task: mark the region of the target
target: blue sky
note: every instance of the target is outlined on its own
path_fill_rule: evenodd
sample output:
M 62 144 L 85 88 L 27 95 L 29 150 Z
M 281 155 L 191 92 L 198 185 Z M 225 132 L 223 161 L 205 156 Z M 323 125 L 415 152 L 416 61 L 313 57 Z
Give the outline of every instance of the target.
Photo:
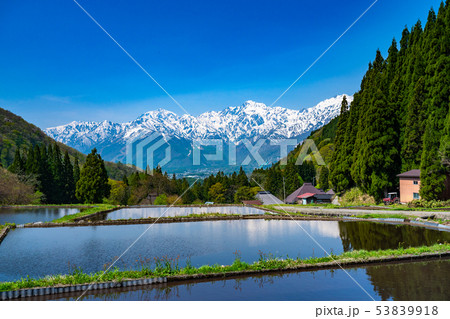
M 168 91 L 193 115 L 212 110 L 220 110 L 227 106 L 237 106 L 250 99 L 270 105 L 374 0 L 340 1 L 261 1 L 171 1 L 77 0 L 81 5 Z M 74 120 L 100 121 L 104 119 L 121 122 L 132 120 L 147 111 L 162 107 L 182 115 L 182 110 L 102 32 L 72 0 L 20 0 L 0 2 L 0 106 L 10 110 L 42 128 L 64 124 Z M 312 106 L 324 99 L 343 93 L 352 94 L 359 89 L 360 81 L 377 48 L 385 55 L 393 37 L 399 38 L 404 25 L 410 27 L 420 18 L 424 25 L 430 7 L 438 8 L 441 1 L 405 0 L 379 0 L 365 16 L 293 87 L 276 105 L 296 109 Z

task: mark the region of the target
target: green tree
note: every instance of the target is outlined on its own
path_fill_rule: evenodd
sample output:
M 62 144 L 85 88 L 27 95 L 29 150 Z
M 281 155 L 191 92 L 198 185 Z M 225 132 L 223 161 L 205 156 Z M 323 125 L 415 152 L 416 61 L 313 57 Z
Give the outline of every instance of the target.
M 331 170 L 329 178 L 332 184 L 336 191 L 340 192 L 346 189 L 351 183 L 350 181 L 351 179 L 349 167 L 345 166 L 346 160 L 350 155 L 346 153 L 346 132 L 349 120 L 349 109 L 347 99 L 344 95 L 341 105 L 339 120 L 337 125 L 335 143 L 335 147 L 330 164 L 330 170 Z
M 9 171 L 15 174 L 22 175 L 26 174 L 25 173 L 25 164 L 20 153 L 19 149 L 17 147 L 15 154 L 13 162 L 8 168 Z
M 441 197 L 445 188 L 445 172 L 440 160 L 437 147 L 439 140 L 439 120 L 435 116 L 431 115 L 427 122 L 423 145 L 424 148 L 422 153 L 421 170 L 421 180 L 420 195 L 422 199 L 429 200 L 436 200 L 441 199 Z
M 234 202 L 237 203 L 242 203 L 243 200 L 254 200 L 257 193 L 259 189 L 259 187 L 252 187 L 246 186 L 242 186 L 238 188 L 234 195 Z
M 422 137 L 424 133 L 423 122 L 424 124 L 424 111 L 423 106 L 425 98 L 424 93 L 425 88 L 424 85 L 424 79 L 422 76 L 417 82 L 415 87 L 413 96 L 409 103 L 408 107 L 405 131 L 405 137 L 402 150 L 403 171 L 419 168 L 420 164 L 422 148 Z
M 296 165 L 294 161 L 288 161 L 285 168 L 284 173 L 286 193 L 286 196 L 290 194 L 300 187 L 302 186 L 299 182 L 298 166 Z
M 75 200 L 75 192 L 76 190 L 74 176 L 74 169 L 70 160 L 70 158 L 68 152 L 69 151 L 65 151 L 64 159 L 63 164 L 63 174 L 62 178 L 64 194 L 64 203 L 73 203 Z
M 319 187 L 325 191 L 329 189 L 329 180 L 328 182 L 329 176 L 329 170 L 327 166 L 322 166 L 320 170 L 319 181 Z
M 250 184 L 248 180 L 248 178 L 242 167 L 241 166 L 238 175 L 237 173 L 236 181 L 236 185 L 239 186 L 249 186 Z
M 161 194 L 159 195 L 158 195 L 154 202 L 154 205 L 168 205 L 167 196 L 166 194 Z
M 445 168 L 447 173 L 450 173 L 450 107 L 449 105 L 449 109 L 444 130 L 444 134 L 442 136 L 440 144 L 440 155 L 442 164 Z
M 65 183 L 64 174 L 64 168 L 59 147 L 55 142 L 53 146 L 49 145 L 47 153 L 47 157 L 48 165 L 51 171 L 52 178 L 51 199 L 51 203 L 64 203 L 66 199 L 65 198 L 65 194 L 66 188 L 64 184 Z
M 94 148 L 86 158 L 86 160 L 80 173 L 80 178 L 76 185 L 76 196 L 78 200 L 84 203 L 100 203 L 104 197 L 108 197 L 110 192 L 110 185 L 108 182 L 108 178 L 104 163 L 101 157 Z
M 108 199 L 110 203 L 118 205 L 127 205 L 129 197 L 129 193 L 127 185 L 124 183 L 125 182 L 112 180 L 110 178 L 109 183 L 111 188 L 109 197 Z
M 283 179 L 280 167 L 276 165 L 275 165 L 268 169 L 267 176 L 265 187 L 265 189 L 273 194 L 278 197 L 281 197 L 283 194 Z
M 218 182 L 219 183 L 216 183 L 210 187 L 208 192 L 208 196 L 210 200 L 216 203 L 224 203 L 225 201 L 225 191 L 224 187 L 222 183 Z
M 191 188 L 188 188 L 185 192 L 182 197 L 182 200 L 183 204 L 191 204 L 195 201 L 196 197 Z

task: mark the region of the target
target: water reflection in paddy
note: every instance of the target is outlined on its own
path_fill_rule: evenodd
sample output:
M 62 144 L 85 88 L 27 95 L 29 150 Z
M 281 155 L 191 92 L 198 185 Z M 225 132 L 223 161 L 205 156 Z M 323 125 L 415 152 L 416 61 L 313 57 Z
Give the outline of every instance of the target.
M 354 249 L 378 249 L 397 248 L 400 244 L 406 246 L 430 245 L 439 242 L 450 241 L 450 233 L 416 227 L 364 222 L 313 221 L 265 220 L 234 220 L 232 221 L 212 221 L 165 224 L 154 224 L 116 265 L 121 268 L 137 267 L 137 261 L 147 258 L 151 260 L 155 257 L 179 258 L 180 266 L 189 258 L 194 266 L 200 266 L 204 264 L 232 264 L 235 252 L 239 250 L 244 261 L 253 262 L 259 258 L 258 252 L 271 253 L 276 256 L 302 257 L 324 256 L 324 251 L 299 227 L 298 223 L 328 251 L 337 254 Z M 86 273 L 104 269 L 105 264 L 111 263 L 120 254 L 140 235 L 147 229 L 150 225 L 122 225 L 120 226 L 99 226 L 15 229 L 11 231 L 0 246 L 0 281 L 15 280 L 28 275 L 34 277 L 69 272 L 69 264 L 81 267 Z
M 153 217 L 160 217 L 184 216 L 194 214 L 219 213 L 224 214 L 237 214 L 241 215 L 258 214 L 264 214 L 265 211 L 253 207 L 241 206 L 214 206 L 192 207 L 171 207 L 162 206 L 158 207 L 134 207 L 121 209 L 98 216 L 96 219 L 108 220 L 127 219 L 135 219 Z
M 81 300 L 132 300 L 136 301 L 153 300 L 176 300 L 180 301 L 199 300 L 279 300 L 283 301 L 292 300 L 372 300 L 342 269 L 309 272 L 300 272 L 272 275 L 256 276 L 233 279 L 197 282 L 173 283 L 149 286 L 144 289 L 140 287 L 116 289 L 111 292 L 100 292 L 86 294 Z M 398 301 L 419 300 L 450 300 L 450 259 L 421 262 L 380 265 L 345 269 L 375 300 L 393 300 Z M 71 297 L 60 298 L 55 296 L 46 298 L 60 300 L 73 300 L 78 298 L 78 294 Z
M 4 207 L 0 209 L 0 224 L 10 223 L 21 224 L 36 222 L 46 222 L 54 220 L 71 214 L 75 214 L 81 211 L 77 208 L 55 208 L 51 207 L 43 208 L 32 208 L 28 207 L 20 208 L 10 208 Z

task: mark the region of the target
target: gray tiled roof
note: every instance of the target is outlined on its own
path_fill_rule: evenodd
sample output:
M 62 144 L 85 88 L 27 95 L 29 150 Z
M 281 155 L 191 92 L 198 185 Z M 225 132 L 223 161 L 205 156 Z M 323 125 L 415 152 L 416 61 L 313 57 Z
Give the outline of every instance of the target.
M 283 202 L 279 199 L 269 192 L 259 192 L 256 196 L 257 199 L 261 201 L 264 205 L 281 204 L 283 204 Z

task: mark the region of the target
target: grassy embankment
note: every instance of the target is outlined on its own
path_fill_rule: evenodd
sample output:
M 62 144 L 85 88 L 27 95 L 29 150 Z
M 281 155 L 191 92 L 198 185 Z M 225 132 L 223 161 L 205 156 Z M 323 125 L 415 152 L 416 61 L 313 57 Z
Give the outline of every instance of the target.
M 370 213 L 368 214 L 351 215 L 350 217 L 358 218 L 363 219 L 387 219 L 391 218 L 409 220 L 414 220 L 419 219 L 422 221 L 428 221 L 437 223 L 442 224 L 447 224 L 449 220 L 447 219 L 432 218 L 424 219 L 419 216 L 402 214 L 400 213 L 382 213 L 384 214 L 376 213 Z M 307 214 L 302 213 L 298 212 L 286 212 L 279 209 L 269 208 L 274 211 L 280 215 L 298 217 L 326 217 L 321 215 Z M 269 213 L 265 213 L 268 215 L 273 215 Z
M 16 224 L 14 223 L 6 223 L 2 225 L 0 223 L 0 231 L 1 231 L 5 228 L 9 226 L 11 227 L 9 228 L 15 228 L 16 226 Z
M 260 253 L 259 260 L 251 264 L 242 261 L 239 253 L 237 252 L 233 264 L 224 266 L 216 264 L 214 265 L 206 265 L 199 267 L 194 267 L 188 262 L 184 268 L 178 267 L 178 260 L 165 258 L 159 259 L 155 259 L 155 265 L 152 269 L 148 263 L 143 263 L 139 270 L 120 270 L 116 268 L 106 273 L 102 271 L 94 273 L 87 274 L 78 268 L 74 269 L 70 274 L 49 276 L 42 278 L 33 279 L 28 277 L 17 281 L 0 283 L 0 291 L 5 291 L 29 288 L 81 284 L 86 284 L 98 282 L 117 281 L 132 279 L 158 277 L 165 277 L 200 274 L 223 274 L 240 271 L 240 272 L 266 270 L 279 270 L 288 269 L 299 266 L 315 265 L 337 261 L 341 263 L 364 261 L 370 258 L 379 258 L 381 262 L 383 258 L 404 256 L 411 255 L 420 255 L 430 253 L 446 253 L 450 252 L 450 244 L 445 243 L 428 246 L 405 248 L 390 250 L 368 251 L 363 250 L 348 252 L 338 255 L 329 256 L 304 259 L 294 259 L 290 258 L 282 259 Z
M 58 219 L 51 221 L 54 223 L 62 223 L 73 222 L 73 220 L 82 217 L 92 214 L 104 211 L 107 211 L 117 207 L 116 205 L 104 204 L 95 204 L 95 206 L 91 206 L 87 208 L 82 208 L 80 212 L 75 214 L 67 215 Z M 86 205 L 83 206 L 86 207 Z
M 214 213 L 210 212 L 212 213 L 195 213 L 186 215 L 170 216 L 165 216 L 165 215 L 158 217 L 146 217 L 136 218 L 120 219 L 115 220 L 117 221 L 140 220 L 153 219 L 194 219 L 198 218 L 219 217 L 235 217 L 242 216 L 239 214 L 234 214 L 218 213 Z
M 293 204 L 279 204 L 265 205 L 261 205 L 261 207 L 271 209 L 278 206 L 281 207 L 290 207 L 294 206 L 299 207 L 313 208 L 313 207 L 325 209 L 356 209 L 360 208 L 363 209 L 367 208 L 368 209 L 373 208 L 381 210 L 404 211 L 421 211 L 421 212 L 446 210 L 447 208 L 450 212 L 450 207 L 437 207 L 433 208 L 417 207 L 410 207 L 406 205 L 400 204 L 385 205 L 383 204 L 370 204 L 350 205 L 348 206 L 331 204 L 327 203 L 328 204 L 319 204 L 314 204 L 301 205 Z

